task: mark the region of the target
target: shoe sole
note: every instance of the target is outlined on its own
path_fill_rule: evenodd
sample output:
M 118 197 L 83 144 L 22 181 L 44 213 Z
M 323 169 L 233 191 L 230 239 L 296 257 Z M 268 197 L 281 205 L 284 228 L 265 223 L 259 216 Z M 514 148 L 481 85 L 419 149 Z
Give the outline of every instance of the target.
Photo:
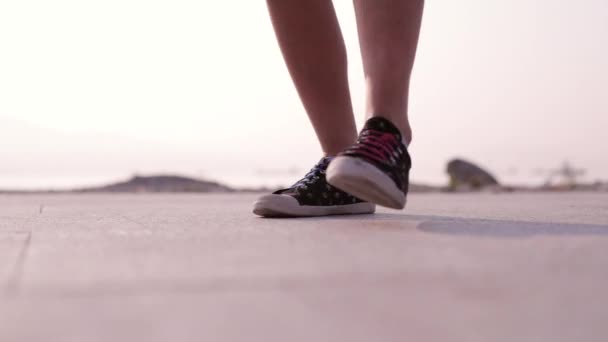
M 404 209 L 406 202 L 406 195 L 395 184 L 393 180 L 383 172 L 371 164 L 357 158 L 340 156 L 333 159 L 329 165 L 326 175 L 328 183 L 362 200 L 380 205 L 386 207 L 396 209 Z
M 263 196 L 255 202 L 253 206 L 253 213 L 260 216 L 267 217 L 307 217 L 320 216 L 341 215 L 364 214 L 371 214 L 375 212 L 375 205 L 372 203 L 358 203 L 345 205 L 325 206 L 312 206 L 300 205 L 296 199 L 288 195 L 272 194 Z

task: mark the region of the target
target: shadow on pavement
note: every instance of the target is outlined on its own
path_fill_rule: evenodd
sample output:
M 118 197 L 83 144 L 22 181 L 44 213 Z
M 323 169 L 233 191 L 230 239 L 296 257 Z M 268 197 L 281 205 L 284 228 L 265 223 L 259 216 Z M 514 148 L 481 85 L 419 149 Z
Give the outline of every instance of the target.
M 412 228 L 412 224 L 416 224 L 416 229 L 423 232 L 429 233 L 469 236 L 506 237 L 526 237 L 540 235 L 608 235 L 608 224 L 604 225 L 598 224 L 538 222 L 511 220 L 482 219 L 427 215 L 410 215 L 386 213 L 375 213 L 377 214 L 353 215 L 339 215 L 324 217 L 297 218 L 298 220 L 315 222 L 336 220 L 343 221 L 357 221 L 387 222 L 387 224 L 375 225 L 370 229 L 386 228 L 392 230 Z
M 460 218 L 436 216 L 405 216 L 409 219 L 423 221 L 416 226 L 418 230 L 429 233 L 457 235 L 487 236 L 492 237 L 525 237 L 537 235 L 608 235 L 608 225 L 584 224 L 537 222 L 466 218 Z

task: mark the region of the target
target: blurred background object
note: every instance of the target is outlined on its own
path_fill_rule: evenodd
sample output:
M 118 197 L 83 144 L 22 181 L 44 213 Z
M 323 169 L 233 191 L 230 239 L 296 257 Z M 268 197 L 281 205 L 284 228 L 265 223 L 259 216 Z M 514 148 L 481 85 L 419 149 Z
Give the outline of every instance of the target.
M 487 171 L 476 165 L 471 162 L 460 159 L 454 159 L 449 162 L 446 170 L 450 178 L 448 189 L 452 191 L 465 190 L 479 190 L 486 187 L 493 186 L 498 186 L 499 184 L 495 177 L 493 176 Z

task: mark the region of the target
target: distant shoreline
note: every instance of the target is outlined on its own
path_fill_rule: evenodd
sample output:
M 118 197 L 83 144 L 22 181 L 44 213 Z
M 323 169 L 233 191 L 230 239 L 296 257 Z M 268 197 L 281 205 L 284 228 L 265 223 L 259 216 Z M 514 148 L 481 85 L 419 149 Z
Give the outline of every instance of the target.
M 176 175 L 168 174 L 164 175 L 142 176 L 137 175 L 126 180 L 99 186 L 83 187 L 68 189 L 30 189 L 26 190 L 12 189 L 0 189 L 0 194 L 67 194 L 90 193 L 104 193 L 108 194 L 135 193 L 150 194 L 159 193 L 263 193 L 276 190 L 282 187 L 233 187 L 214 181 L 204 180 Z M 570 192 L 574 191 L 593 192 L 608 192 L 608 182 L 597 182 L 589 184 L 562 185 L 526 186 L 514 186 L 502 185 L 473 188 L 465 186 L 454 189 L 443 186 L 424 185 L 414 183 L 410 185 L 409 192 L 414 193 L 492 193 L 517 192 Z

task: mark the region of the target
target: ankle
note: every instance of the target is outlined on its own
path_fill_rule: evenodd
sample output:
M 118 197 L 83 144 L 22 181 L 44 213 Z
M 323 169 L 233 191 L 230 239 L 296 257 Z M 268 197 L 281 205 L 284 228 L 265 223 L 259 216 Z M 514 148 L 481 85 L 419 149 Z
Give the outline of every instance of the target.
M 402 115 L 396 117 L 392 115 L 388 115 L 385 113 L 375 113 L 377 114 L 372 114 L 367 118 L 376 117 L 381 117 L 388 120 L 396 126 L 399 131 L 401 135 L 403 144 L 407 147 L 411 144 L 413 135 L 411 127 L 407 119 L 406 115 L 404 119 Z
M 408 126 L 404 128 L 398 127 L 401 133 L 402 139 L 403 144 L 407 147 L 409 147 L 411 144 L 413 136 L 412 133 L 411 127 L 408 124 Z
M 336 156 L 350 146 L 356 142 L 357 135 L 350 137 L 346 137 L 342 139 L 338 140 L 335 139 L 331 141 L 322 141 L 326 144 L 322 144 L 322 150 L 325 157 L 331 157 Z

